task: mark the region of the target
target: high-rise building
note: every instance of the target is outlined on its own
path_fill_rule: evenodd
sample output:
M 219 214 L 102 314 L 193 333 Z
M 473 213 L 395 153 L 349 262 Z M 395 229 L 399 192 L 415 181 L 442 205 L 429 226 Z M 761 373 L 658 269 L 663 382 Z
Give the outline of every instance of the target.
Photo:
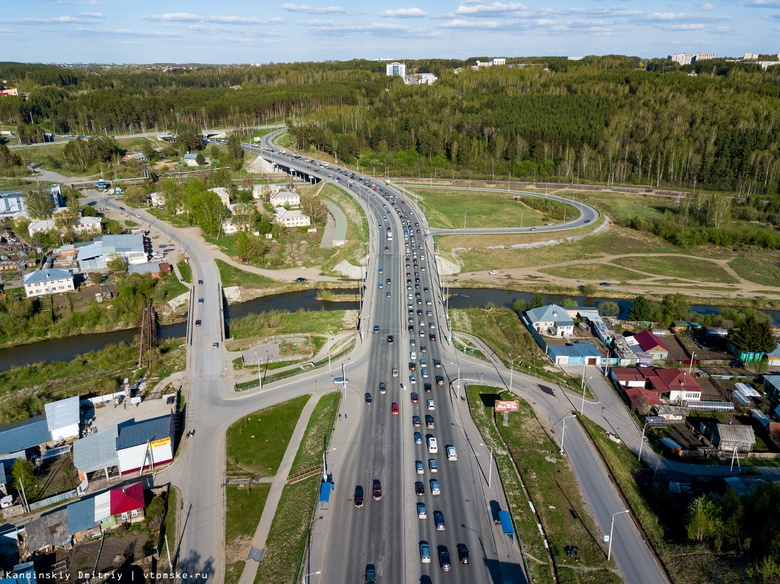
M 398 62 L 393 62 L 386 65 L 386 76 L 393 76 L 397 75 L 403 78 L 407 77 L 406 76 L 406 65 Z

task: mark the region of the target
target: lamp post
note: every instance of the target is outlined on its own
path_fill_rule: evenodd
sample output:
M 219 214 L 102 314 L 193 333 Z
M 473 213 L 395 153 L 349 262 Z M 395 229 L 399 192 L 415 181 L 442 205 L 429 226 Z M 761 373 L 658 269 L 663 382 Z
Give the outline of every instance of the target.
M 583 392 L 582 394 L 582 398 L 580 414 L 582 415 L 584 412 L 585 394 L 588 381 L 589 381 L 594 377 L 592 376 L 591 376 L 586 379 L 583 379 L 582 388 Z
M 608 554 L 608 562 L 611 558 L 611 554 L 613 535 L 613 531 L 614 527 L 615 517 L 620 514 L 627 514 L 631 511 L 627 509 L 622 511 L 617 512 L 612 515 L 610 531 L 609 539 Z
M 510 375 L 509 392 L 512 393 L 513 381 L 513 365 L 514 361 L 521 358 L 520 354 L 514 359 L 510 359 Z M 522 365 L 522 360 L 519 365 L 519 366 Z
M 262 391 L 262 381 L 261 368 L 259 358 L 257 351 L 255 351 L 255 353 L 258 369 L 258 374 L 259 390 Z
M 643 427 L 643 428 L 640 440 L 640 448 L 638 454 L 638 461 L 641 462 L 641 457 L 643 446 L 645 439 L 645 435 L 646 429 L 649 423 L 645 423 Z
M 565 428 L 565 422 L 567 418 L 570 418 L 575 416 L 573 414 L 569 414 L 565 416 L 564 417 L 562 421 L 562 434 L 559 453 L 560 455 L 564 455 L 564 450 Z
M 492 446 L 480 443 L 481 446 L 484 446 L 489 449 L 490 460 L 489 464 L 488 485 L 489 490 L 491 486 L 492 473 L 493 459 L 493 448 Z
M 313 575 L 317 575 L 321 574 L 321 571 L 316 571 L 318 572 L 308 573 L 303 576 L 303 584 L 306 584 L 306 580 L 309 576 Z

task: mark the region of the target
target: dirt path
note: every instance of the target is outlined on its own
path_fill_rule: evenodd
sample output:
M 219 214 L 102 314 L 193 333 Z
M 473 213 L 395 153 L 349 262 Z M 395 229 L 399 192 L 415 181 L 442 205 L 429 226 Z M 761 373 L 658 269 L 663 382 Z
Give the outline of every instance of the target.
M 678 292 L 682 294 L 713 298 L 747 298 L 780 299 L 780 288 L 752 282 L 739 275 L 729 264 L 731 260 L 711 259 L 687 255 L 658 253 L 656 254 L 618 254 L 591 259 L 579 259 L 537 266 L 497 270 L 497 274 L 492 275 L 485 271 L 461 273 L 450 279 L 451 286 L 461 282 L 478 282 L 489 286 L 506 285 L 538 284 L 542 283 L 566 287 L 600 284 L 592 280 L 556 276 L 543 271 L 555 268 L 589 265 L 609 265 L 619 259 L 636 258 L 638 267 L 628 267 L 615 263 L 615 267 L 646 276 L 635 281 L 611 282 L 611 286 L 602 290 L 625 292 L 633 294 L 663 295 Z M 641 269 L 641 260 L 650 257 L 686 258 L 717 265 L 736 281 L 726 283 L 715 281 L 711 282 L 648 272 Z M 678 284 L 669 284 L 668 280 L 675 280 Z

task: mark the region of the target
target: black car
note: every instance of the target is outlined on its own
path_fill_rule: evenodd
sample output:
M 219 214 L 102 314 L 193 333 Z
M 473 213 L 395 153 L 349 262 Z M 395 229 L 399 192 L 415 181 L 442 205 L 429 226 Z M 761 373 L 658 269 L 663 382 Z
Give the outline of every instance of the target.
M 376 580 L 376 570 L 374 564 L 368 564 L 366 568 L 365 576 L 364 580 L 364 584 L 375 584 Z
M 354 499 L 354 503 L 355 507 L 360 508 L 362 507 L 364 503 L 363 488 L 360 484 L 355 487 Z
M 371 405 L 372 403 L 372 397 L 370 393 L 365 393 L 365 401 L 366 405 Z
M 422 482 L 418 481 L 416 482 L 415 483 L 415 491 L 417 496 L 424 496 L 424 485 Z
M 458 556 L 460 563 L 465 564 L 469 564 L 470 562 L 469 550 L 465 544 L 457 544 L 457 550 Z
M 298 277 L 297 279 L 296 277 L 296 282 L 306 282 L 307 280 L 307 278 L 303 277 Z
M 445 546 L 440 546 L 439 551 L 439 557 L 441 569 L 446 572 L 451 570 L 451 565 L 450 554 Z
M 424 390 L 426 393 L 430 393 L 432 390 L 432 384 L 428 382 L 424 383 Z
M 387 340 L 388 344 L 392 344 L 394 342 L 394 338 L 393 335 L 388 335 Z

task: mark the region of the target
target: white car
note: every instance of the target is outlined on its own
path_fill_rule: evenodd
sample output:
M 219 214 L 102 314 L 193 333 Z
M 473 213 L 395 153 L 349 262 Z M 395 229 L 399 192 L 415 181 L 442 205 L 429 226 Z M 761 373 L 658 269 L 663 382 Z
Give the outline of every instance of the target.
M 416 468 L 416 472 L 419 476 L 420 475 L 424 474 L 424 467 L 423 462 L 418 460 L 415 464 Z
M 429 471 L 432 473 L 437 473 L 438 471 L 437 459 L 429 459 L 428 463 L 429 465 Z
M 433 399 L 429 399 L 426 401 L 427 407 L 427 409 L 430 411 L 434 411 L 435 409 L 435 404 Z
M 421 503 L 417 503 L 417 514 L 419 519 L 426 519 L 427 517 L 427 509 L 425 503 L 419 502 Z
M 446 449 L 446 454 L 449 461 L 456 461 L 457 459 L 457 453 L 455 447 L 451 445 L 447 445 L 445 451 Z
M 491 275 L 496 275 L 497 273 L 497 271 L 495 270 L 490 270 L 488 273 Z

